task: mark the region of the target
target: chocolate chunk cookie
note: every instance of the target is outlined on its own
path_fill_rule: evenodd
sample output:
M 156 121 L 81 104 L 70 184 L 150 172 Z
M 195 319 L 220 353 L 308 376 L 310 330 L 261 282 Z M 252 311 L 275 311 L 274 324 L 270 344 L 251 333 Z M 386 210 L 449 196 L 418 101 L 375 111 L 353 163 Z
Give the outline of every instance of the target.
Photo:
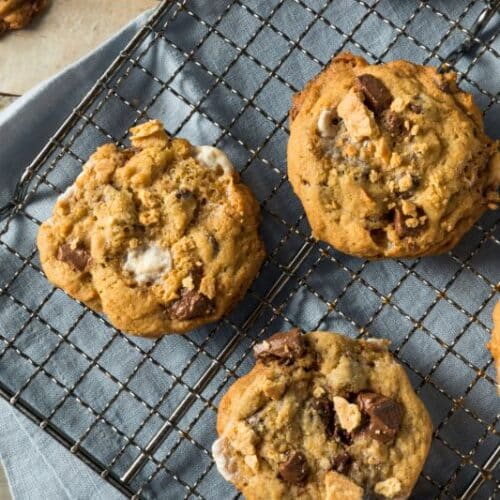
M 335 333 L 317 332 L 301 335 L 297 329 L 286 333 L 278 333 L 255 347 L 256 365 L 251 372 L 237 381 L 229 390 L 220 403 L 217 421 L 218 438 L 213 447 L 213 456 L 220 473 L 240 490 L 248 500 L 265 499 L 294 499 L 361 500 L 365 498 L 408 498 L 422 468 L 430 447 L 432 426 L 426 409 L 414 392 L 404 370 L 393 358 L 387 348 L 389 342 L 381 340 L 356 341 Z
M 405 61 L 396 61 L 379 65 L 369 65 L 363 58 L 342 53 L 301 92 L 294 96 L 290 114 L 291 130 L 288 146 L 288 175 L 295 191 L 302 202 L 315 237 L 329 243 L 344 252 L 367 258 L 410 257 L 442 253 L 453 247 L 477 219 L 489 208 L 496 209 L 499 199 L 497 191 L 500 182 L 500 161 L 499 144 L 485 136 L 481 113 L 474 103 L 472 96 L 457 89 L 454 73 L 439 75 L 435 68 L 415 65 Z
M 58 199 L 52 216 L 42 224 L 38 236 L 38 244 L 43 268 L 49 280 L 96 311 L 103 311 L 117 328 L 134 334 L 154 336 L 171 332 L 184 332 L 219 318 L 241 298 L 255 276 L 264 258 L 264 248 L 258 233 L 260 215 L 259 206 L 248 188 L 242 184 L 228 157 L 221 150 L 208 146 L 193 146 L 186 140 L 169 138 L 159 121 L 152 121 L 130 129 L 132 149 L 121 149 L 112 144 L 103 145 L 90 158 L 75 182 Z
M 46 8 L 49 3 L 49 0 L 0 0 L 0 34 L 6 31 L 21 29 L 27 26 L 31 21 L 33 17 Z

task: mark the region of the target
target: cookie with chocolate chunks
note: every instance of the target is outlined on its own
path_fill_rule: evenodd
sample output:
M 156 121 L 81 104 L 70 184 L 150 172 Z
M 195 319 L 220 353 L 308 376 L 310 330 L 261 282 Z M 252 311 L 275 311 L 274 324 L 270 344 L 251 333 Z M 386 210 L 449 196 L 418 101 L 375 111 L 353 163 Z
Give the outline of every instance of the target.
M 184 139 L 168 137 L 160 121 L 153 120 L 130 129 L 131 147 L 127 149 L 108 144 L 102 146 L 90 157 L 75 181 L 57 200 L 52 216 L 40 226 L 37 241 L 43 269 L 49 280 L 96 311 L 103 312 L 114 326 L 126 332 L 139 335 L 156 336 L 166 333 L 182 333 L 218 319 L 232 308 L 249 287 L 264 258 L 264 247 L 258 233 L 260 214 L 258 203 L 239 177 L 225 152 L 210 146 L 194 146 Z
M 369 259 L 386 258 L 408 258 L 445 253 L 455 245 L 485 211 L 497 208 L 499 203 L 500 167 L 499 143 L 485 135 L 482 114 L 471 96 L 457 87 L 454 73 L 439 74 L 436 68 L 399 60 L 370 66 L 362 57 L 344 53 L 338 56 L 300 92 L 293 97 L 290 112 L 290 133 L 288 145 L 288 176 L 295 192 L 302 202 L 314 237 L 327 242 L 342 252 Z
M 432 427 L 427 410 L 414 392 L 404 370 L 394 359 L 388 349 L 388 342 L 379 340 L 356 341 L 335 333 L 317 332 L 302 334 L 296 329 L 288 332 L 280 332 L 257 344 L 254 350 L 256 361 L 255 367 L 232 385 L 220 403 L 217 419 L 218 438 L 212 450 L 214 460 L 223 477 L 234 484 L 248 500 L 267 498 L 304 498 L 319 499 L 352 498 L 361 499 L 374 494 L 379 498 L 408 498 L 422 468 L 430 446 Z

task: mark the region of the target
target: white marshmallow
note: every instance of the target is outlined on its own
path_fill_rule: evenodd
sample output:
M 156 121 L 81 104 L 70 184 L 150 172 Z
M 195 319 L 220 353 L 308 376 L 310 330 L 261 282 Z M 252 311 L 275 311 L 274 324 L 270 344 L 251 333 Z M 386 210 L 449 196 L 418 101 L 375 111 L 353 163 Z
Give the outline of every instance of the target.
M 194 148 L 196 160 L 211 170 L 221 169 L 224 174 L 230 174 L 235 171 L 233 165 L 225 153 L 221 150 L 215 147 L 209 146 L 195 146 Z
M 123 267 L 125 271 L 131 272 L 138 283 L 153 282 L 157 280 L 163 275 L 169 272 L 172 268 L 172 259 L 170 251 L 162 248 L 155 244 L 151 244 L 153 245 L 129 250 Z
M 318 131 L 321 137 L 328 138 L 332 138 L 336 135 L 338 127 L 332 122 L 337 116 L 335 111 L 331 109 L 323 109 L 320 113 L 317 124 Z
M 219 472 L 227 481 L 231 481 L 233 475 L 229 469 L 230 460 L 224 455 L 223 451 L 223 447 L 222 443 L 224 439 L 220 438 L 213 443 L 212 448 L 212 455 L 216 465 Z

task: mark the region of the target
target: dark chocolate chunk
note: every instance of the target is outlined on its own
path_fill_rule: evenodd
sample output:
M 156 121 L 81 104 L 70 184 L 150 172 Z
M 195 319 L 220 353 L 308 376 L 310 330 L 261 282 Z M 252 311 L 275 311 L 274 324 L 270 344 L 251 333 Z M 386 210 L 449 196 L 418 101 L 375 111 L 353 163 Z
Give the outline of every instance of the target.
M 57 254 L 57 259 L 61 261 L 65 262 L 70 265 L 76 270 L 80 271 L 84 271 L 87 267 L 90 261 L 91 257 L 89 252 L 85 249 L 80 247 L 72 248 L 70 244 L 65 243 L 59 246 Z
M 312 407 L 317 411 L 318 415 L 322 422 L 324 426 L 326 435 L 329 438 L 333 437 L 335 432 L 335 412 L 333 402 L 329 400 L 325 395 L 321 397 L 313 400 Z
M 385 230 L 380 228 L 375 228 L 377 229 L 372 229 L 368 232 L 370 232 L 370 236 L 374 243 L 378 246 L 383 248 L 387 247 L 388 241 L 388 239 L 387 234 Z
M 218 241 L 214 235 L 213 234 L 209 234 L 208 239 L 212 248 L 214 256 L 215 255 L 217 255 L 219 253 L 220 249 L 220 245 Z
M 182 289 L 180 298 L 170 303 L 167 307 L 167 313 L 171 319 L 182 320 L 187 320 L 210 315 L 214 312 L 215 308 L 212 300 L 203 294 L 195 290 Z
M 404 238 L 407 234 L 407 228 L 405 224 L 405 218 L 403 213 L 401 209 L 397 208 L 395 208 L 394 213 L 394 228 L 396 232 L 396 233 L 400 238 Z
M 386 130 L 393 136 L 398 136 L 403 134 L 405 130 L 404 125 L 403 119 L 395 112 L 391 110 L 386 110 L 382 115 L 381 121 L 382 127 Z
M 342 428 L 337 420 L 333 403 L 326 395 L 319 398 L 313 399 L 312 406 L 317 412 L 324 426 L 325 432 L 329 439 L 333 438 L 337 441 L 346 445 L 350 445 L 352 442 L 352 438 L 349 432 Z
M 204 270 L 202 265 L 196 265 L 191 269 L 190 274 L 191 277 L 193 282 L 194 288 L 199 288 L 202 279 L 204 274 Z
M 352 463 L 352 458 L 346 451 L 342 451 L 334 457 L 331 462 L 332 464 L 332 469 L 337 472 L 341 474 L 348 474 L 349 470 Z
M 403 416 L 403 409 L 401 405 L 395 401 L 391 399 L 373 392 L 363 392 L 358 395 L 357 399 L 357 403 L 361 411 L 369 417 L 367 432 L 373 438 L 383 442 L 389 442 L 395 438 L 399 430 Z
M 287 332 L 281 332 L 277 333 L 260 343 L 254 346 L 253 351 L 254 357 L 258 360 L 269 361 L 276 360 L 290 364 L 305 354 L 305 348 L 302 336 L 298 329 L 293 329 Z
M 365 103 L 374 113 L 379 114 L 390 106 L 393 98 L 392 95 L 383 82 L 375 76 L 368 74 L 357 76 L 357 82 L 365 97 Z
M 339 424 L 336 420 L 334 430 L 333 437 L 336 441 L 341 443 L 347 446 L 351 445 L 353 440 L 351 434 L 339 425 Z
M 304 484 L 308 475 L 309 469 L 306 457 L 301 451 L 292 451 L 285 462 L 279 464 L 279 474 L 282 480 L 290 484 L 297 485 Z

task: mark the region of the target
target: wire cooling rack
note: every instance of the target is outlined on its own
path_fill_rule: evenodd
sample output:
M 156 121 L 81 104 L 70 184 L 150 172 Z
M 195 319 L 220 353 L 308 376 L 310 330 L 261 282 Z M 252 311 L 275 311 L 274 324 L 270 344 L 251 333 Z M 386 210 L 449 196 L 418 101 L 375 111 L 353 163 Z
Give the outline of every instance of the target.
M 0 212 L 0 256 L 4 278 L 0 283 L 0 394 L 127 496 L 135 498 L 232 498 L 238 493 L 217 474 L 209 452 L 215 433 L 216 405 L 229 385 L 251 367 L 251 345 L 278 330 L 298 326 L 304 330 L 331 329 L 356 337 L 368 335 L 392 339 L 392 348 L 407 370 L 416 389 L 430 410 L 435 428 L 432 451 L 414 492 L 414 498 L 493 498 L 499 493 L 499 412 L 492 362 L 484 346 L 489 337 L 491 309 L 498 296 L 500 235 L 498 211 L 485 216 L 453 251 L 440 257 L 398 261 L 366 262 L 338 253 L 329 246 L 312 240 L 307 222 L 286 178 L 287 112 L 291 97 L 339 51 L 350 50 L 376 62 L 398 58 L 439 65 L 450 64 L 458 73 L 461 87 L 473 93 L 483 110 L 488 131 L 492 134 L 499 115 L 498 81 L 488 82 L 492 64 L 498 64 L 500 45 L 491 14 L 485 1 L 446 2 L 442 1 L 339 0 L 332 2 L 301 0 L 185 2 L 164 1 L 22 177 L 13 201 Z M 129 127 L 148 118 L 163 118 L 171 134 L 190 136 L 191 127 L 205 127 L 207 141 L 226 149 L 261 202 L 268 258 L 244 301 L 222 321 L 185 336 L 170 336 L 154 341 L 126 337 L 104 319 L 47 284 L 40 267 L 34 239 L 41 220 L 47 217 L 55 199 L 75 177 L 93 148 L 110 140 L 123 144 Z M 421 26 L 433 24 L 433 37 L 422 37 Z M 472 49 L 466 56 L 455 48 L 464 45 Z

